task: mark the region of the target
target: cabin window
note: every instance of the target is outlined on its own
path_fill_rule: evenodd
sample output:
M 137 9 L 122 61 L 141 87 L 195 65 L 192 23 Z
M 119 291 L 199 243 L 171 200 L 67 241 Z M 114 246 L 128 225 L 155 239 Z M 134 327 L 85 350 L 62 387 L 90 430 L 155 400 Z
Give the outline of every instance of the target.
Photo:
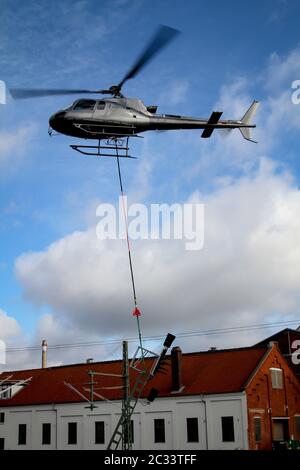
M 97 109 L 100 110 L 104 110 L 106 105 L 106 102 L 104 101 L 99 101 L 97 105 Z
M 0 424 L 3 424 L 5 421 L 5 414 L 6 413 L 2 412 L 0 414 Z
M 96 102 L 95 100 L 80 100 L 75 104 L 73 109 L 77 111 L 84 110 L 93 110 Z

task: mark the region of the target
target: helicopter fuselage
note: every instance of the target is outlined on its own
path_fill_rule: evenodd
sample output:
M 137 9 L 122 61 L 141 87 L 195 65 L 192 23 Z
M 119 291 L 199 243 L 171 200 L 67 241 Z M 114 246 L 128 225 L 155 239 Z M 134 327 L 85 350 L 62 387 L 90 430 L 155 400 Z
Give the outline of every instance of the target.
M 50 128 L 59 133 L 74 137 L 88 139 L 106 139 L 122 137 L 133 136 L 145 131 L 191 129 L 204 129 L 210 135 L 214 128 L 218 128 L 255 127 L 255 125 L 244 124 L 242 121 L 226 120 L 219 120 L 221 113 L 213 113 L 216 119 L 208 118 L 196 118 L 178 115 L 162 114 L 156 114 L 157 106 L 150 106 L 146 107 L 140 99 L 117 97 L 113 98 L 98 100 L 90 99 L 80 99 L 75 101 L 71 106 L 52 115 L 49 121 Z

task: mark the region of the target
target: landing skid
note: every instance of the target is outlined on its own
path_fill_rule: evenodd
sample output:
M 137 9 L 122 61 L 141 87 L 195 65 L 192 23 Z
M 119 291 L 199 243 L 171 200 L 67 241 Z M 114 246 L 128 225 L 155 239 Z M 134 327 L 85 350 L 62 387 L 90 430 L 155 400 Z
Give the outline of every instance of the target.
M 135 157 L 128 155 L 129 147 L 128 145 L 129 141 L 129 136 L 123 138 L 117 137 L 113 137 L 108 139 L 99 139 L 98 145 L 94 146 L 90 145 L 69 145 L 72 149 L 84 155 L 102 157 L 113 157 L 137 159 Z M 105 145 L 101 145 L 101 140 L 104 140 Z

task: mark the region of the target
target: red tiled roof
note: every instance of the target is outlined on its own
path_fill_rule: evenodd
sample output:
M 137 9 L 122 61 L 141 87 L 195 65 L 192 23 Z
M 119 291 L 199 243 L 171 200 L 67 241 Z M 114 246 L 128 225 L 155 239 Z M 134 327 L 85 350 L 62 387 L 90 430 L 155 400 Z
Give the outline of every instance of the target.
M 268 347 L 252 347 L 246 348 L 182 354 L 182 382 L 185 388 L 175 396 L 179 396 L 205 394 L 238 392 L 242 390 L 248 378 L 263 358 L 267 351 Z M 70 383 L 86 396 L 89 396 L 87 390 L 90 379 L 87 373 L 90 370 L 113 374 L 122 374 L 122 361 L 111 361 L 109 362 L 96 362 L 38 369 L 9 372 L 3 372 L 0 376 L 0 381 L 12 375 L 11 380 L 22 380 L 32 377 L 31 381 L 18 393 L 10 399 L 0 400 L 0 407 L 60 403 L 69 403 L 82 401 L 78 395 L 67 387 L 64 382 Z M 157 388 L 160 396 L 172 396 L 171 365 L 167 374 L 158 373 L 147 385 L 142 396 L 146 397 L 152 387 Z M 104 390 L 100 387 L 120 385 L 122 380 L 115 377 L 95 376 L 99 393 L 111 400 L 122 398 L 122 390 Z M 149 369 L 154 359 L 146 359 L 146 363 Z M 137 374 L 131 370 L 131 383 Z

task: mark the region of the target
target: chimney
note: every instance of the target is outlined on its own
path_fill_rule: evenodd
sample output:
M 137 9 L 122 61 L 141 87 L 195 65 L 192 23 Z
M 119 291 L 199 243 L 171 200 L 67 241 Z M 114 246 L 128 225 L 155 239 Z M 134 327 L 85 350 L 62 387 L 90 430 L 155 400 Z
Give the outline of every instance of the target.
M 47 349 L 48 347 L 47 342 L 48 341 L 44 340 L 42 342 L 42 368 L 46 368 L 47 366 Z
M 172 380 L 172 390 L 175 391 L 179 391 L 182 387 L 182 353 L 181 348 L 177 346 L 172 348 L 171 355 Z

